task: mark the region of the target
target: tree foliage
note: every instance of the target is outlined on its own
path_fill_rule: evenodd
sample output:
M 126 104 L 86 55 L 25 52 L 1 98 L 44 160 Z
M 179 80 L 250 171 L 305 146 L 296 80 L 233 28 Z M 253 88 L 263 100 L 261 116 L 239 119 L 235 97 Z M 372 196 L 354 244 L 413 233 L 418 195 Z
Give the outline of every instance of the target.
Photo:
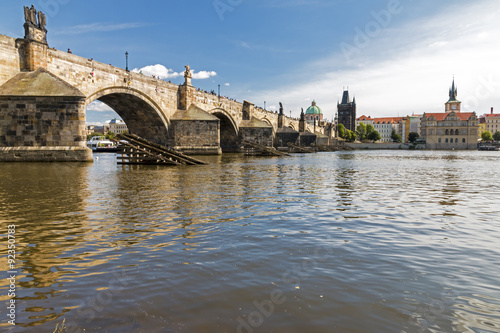
M 500 131 L 498 131 L 493 134 L 493 139 L 496 141 L 500 141 Z
M 492 141 L 493 139 L 493 137 L 490 131 L 486 130 L 488 131 L 484 131 L 481 135 L 482 141 Z
M 338 124 L 338 136 L 341 138 L 345 138 L 345 126 L 342 124 Z
M 402 138 L 400 134 L 397 133 L 395 129 L 392 129 L 391 136 L 391 140 L 392 138 L 393 142 L 401 143 L 402 142 Z
M 408 137 L 409 142 L 413 143 L 419 138 L 419 134 L 416 132 L 410 132 L 409 135 L 409 139 Z
M 381 138 L 381 136 L 379 132 L 375 130 L 374 130 L 369 133 L 371 134 L 368 134 L 367 138 L 372 141 L 375 142 L 380 140 Z
M 362 141 L 366 139 L 366 125 L 363 123 L 361 123 L 357 126 L 356 131 L 357 139 L 360 141 Z
M 345 137 L 346 141 L 350 142 L 354 142 L 356 139 L 356 133 L 352 131 L 347 129 L 345 132 Z

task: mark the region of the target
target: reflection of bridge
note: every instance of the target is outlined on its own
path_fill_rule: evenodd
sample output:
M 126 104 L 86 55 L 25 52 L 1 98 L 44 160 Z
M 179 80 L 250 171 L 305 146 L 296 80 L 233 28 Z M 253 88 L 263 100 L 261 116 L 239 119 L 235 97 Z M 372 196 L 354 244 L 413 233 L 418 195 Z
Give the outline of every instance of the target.
M 0 34 L 0 149 L 11 158 L 13 154 L 21 158 L 25 154 L 31 154 L 33 159 L 45 159 L 38 154 L 44 154 L 49 159 L 69 159 L 84 160 L 92 158 L 85 146 L 85 108 L 89 103 L 98 100 L 108 105 L 122 117 L 131 132 L 150 140 L 193 152 L 204 153 L 219 153 L 221 149 L 235 149 L 243 138 L 271 146 L 277 129 L 285 126 L 299 131 L 299 121 L 285 116 L 258 108 L 247 102 L 241 103 L 199 91 L 191 85 L 190 72 L 186 71 L 184 84 L 180 86 L 84 58 L 76 55 L 49 48 L 46 39 L 45 18 L 36 25 L 28 12 L 26 20 L 24 39 L 14 39 Z M 67 157 L 59 158 L 60 153 Z

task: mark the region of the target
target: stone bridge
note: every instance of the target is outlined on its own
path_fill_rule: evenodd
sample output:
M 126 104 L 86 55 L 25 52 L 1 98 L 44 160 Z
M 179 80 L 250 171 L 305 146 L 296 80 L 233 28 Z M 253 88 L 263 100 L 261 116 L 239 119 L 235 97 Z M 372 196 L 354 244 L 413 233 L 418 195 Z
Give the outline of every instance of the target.
M 110 106 L 126 123 L 130 132 L 159 143 L 190 153 L 203 153 L 210 154 L 237 150 L 242 139 L 271 146 L 280 128 L 299 131 L 300 121 L 284 116 L 282 110 L 279 114 L 258 108 L 246 101 L 241 103 L 201 91 L 192 86 L 189 65 L 186 69 L 184 84 L 178 85 L 85 58 L 49 47 L 46 37 L 45 14 L 38 12 L 38 21 L 29 8 L 25 7 L 25 37 L 21 39 L 0 35 L 0 160 L 91 160 L 92 156 L 86 145 L 85 109 L 91 102 L 98 100 Z M 314 131 L 311 125 L 302 123 L 302 131 Z M 323 128 L 317 126 L 315 132 L 323 132 Z

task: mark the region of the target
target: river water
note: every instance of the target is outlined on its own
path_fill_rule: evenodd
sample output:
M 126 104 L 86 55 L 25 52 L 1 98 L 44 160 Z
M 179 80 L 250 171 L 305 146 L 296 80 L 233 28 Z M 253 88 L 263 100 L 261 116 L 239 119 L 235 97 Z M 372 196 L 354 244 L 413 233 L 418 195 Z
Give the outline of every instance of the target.
M 3 235 L 0 269 L 7 278 L 7 225 L 14 224 L 17 248 L 16 326 L 8 325 L 7 308 L 9 280 L 0 280 L 1 330 L 7 332 L 53 332 L 57 324 L 64 323 L 67 332 L 456 332 L 500 332 L 500 154 L 495 152 L 355 151 L 301 155 L 279 158 L 251 158 L 238 155 L 205 157 L 211 165 L 186 167 L 118 166 L 113 154 L 100 154 L 93 164 L 0 164 L 0 221 Z

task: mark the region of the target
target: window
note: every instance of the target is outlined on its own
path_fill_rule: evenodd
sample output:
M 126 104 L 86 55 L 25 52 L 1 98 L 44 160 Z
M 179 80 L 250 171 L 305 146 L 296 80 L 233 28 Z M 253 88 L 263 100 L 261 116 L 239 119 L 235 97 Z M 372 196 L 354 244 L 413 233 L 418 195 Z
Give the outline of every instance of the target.
M 442 141 L 442 139 L 440 137 L 438 140 L 438 143 L 441 143 Z
M 447 128 L 445 131 L 445 135 L 449 135 L 449 131 Z
M 456 138 L 455 141 L 455 143 L 458 143 L 458 138 Z
M 462 143 L 465 143 L 466 141 L 464 137 L 462 140 Z
M 448 143 L 448 138 L 446 138 L 445 141 L 445 143 Z
M 459 131 L 457 128 L 455 131 L 455 135 L 459 135 Z

